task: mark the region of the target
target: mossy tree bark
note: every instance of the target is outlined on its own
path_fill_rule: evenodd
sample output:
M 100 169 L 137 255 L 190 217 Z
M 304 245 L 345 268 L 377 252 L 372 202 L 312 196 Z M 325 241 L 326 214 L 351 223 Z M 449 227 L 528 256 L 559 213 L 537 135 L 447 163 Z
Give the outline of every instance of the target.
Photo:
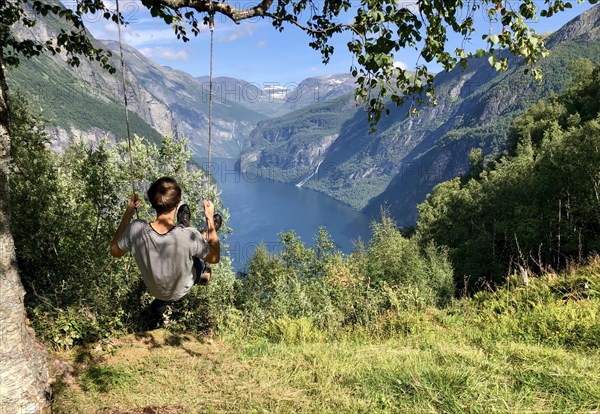
M 10 144 L 9 117 L 4 65 L 0 59 L 0 228 L 0 414 L 11 414 L 41 413 L 48 411 L 48 382 L 46 352 L 43 346 L 35 341 L 33 330 L 27 326 L 25 309 L 23 300 L 25 292 L 19 276 L 13 239 L 10 226 L 9 189 Z

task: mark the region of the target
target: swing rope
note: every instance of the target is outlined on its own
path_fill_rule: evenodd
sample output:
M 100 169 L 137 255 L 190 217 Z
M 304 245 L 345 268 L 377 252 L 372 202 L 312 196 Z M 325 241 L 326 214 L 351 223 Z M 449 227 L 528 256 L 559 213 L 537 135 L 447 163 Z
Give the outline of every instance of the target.
M 207 196 L 210 196 L 211 172 L 211 152 L 212 130 L 212 122 L 213 100 L 213 60 L 214 38 L 214 13 L 212 9 L 212 2 L 209 13 L 210 46 L 209 75 L 209 99 L 208 132 L 208 148 L 207 171 Z
M 119 4 L 119 0 L 116 0 L 117 23 L 121 69 L 121 73 L 124 101 L 126 126 L 127 134 L 129 158 L 130 170 L 130 180 L 133 193 L 135 193 L 135 188 L 132 149 L 131 130 L 130 125 L 126 78 L 125 77 L 125 66 L 122 39 L 121 17 Z M 209 15 L 210 44 L 209 77 L 209 103 L 208 126 L 208 148 L 207 171 L 207 197 L 210 197 L 211 183 L 210 175 L 211 167 L 212 128 L 213 108 L 213 61 L 214 39 L 214 12 L 211 4 Z
M 127 91 L 125 73 L 125 69 L 124 56 L 122 42 L 121 17 L 119 5 L 119 0 L 116 0 L 117 23 L 118 31 L 119 46 L 123 93 L 124 98 L 125 116 L 128 145 L 130 169 L 130 178 L 133 195 L 135 193 L 134 174 L 132 152 L 131 133 L 128 104 Z

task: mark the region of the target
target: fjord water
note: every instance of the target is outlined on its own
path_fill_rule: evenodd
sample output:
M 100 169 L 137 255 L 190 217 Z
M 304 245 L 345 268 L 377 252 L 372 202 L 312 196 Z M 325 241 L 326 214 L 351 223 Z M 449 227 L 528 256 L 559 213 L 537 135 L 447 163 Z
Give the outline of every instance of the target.
M 240 173 L 239 162 L 234 159 L 219 158 L 211 161 L 211 173 L 218 185 L 224 207 L 228 209 L 230 216 L 228 224 L 234 231 L 225 238 L 236 269 L 243 270 L 259 244 L 263 243 L 271 253 L 278 252 L 281 248 L 277 234 L 282 231 L 293 230 L 307 245 L 311 246 L 320 226 L 326 227 L 338 249 L 346 253 L 351 252 L 355 240 L 360 239 L 366 241 L 370 238 L 369 220 L 366 216 L 333 199 L 315 191 L 277 182 L 249 173 Z M 206 159 L 198 159 L 197 161 L 206 168 Z

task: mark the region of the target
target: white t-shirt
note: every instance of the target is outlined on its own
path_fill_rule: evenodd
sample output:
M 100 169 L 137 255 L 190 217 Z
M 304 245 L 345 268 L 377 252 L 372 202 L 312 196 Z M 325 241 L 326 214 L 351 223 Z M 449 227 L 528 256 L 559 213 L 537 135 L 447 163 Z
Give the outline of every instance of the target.
M 154 230 L 148 222 L 139 219 L 132 222 L 118 241 L 118 247 L 122 250 L 131 252 L 140 270 L 144 282 L 149 292 L 158 299 L 166 301 L 174 301 L 179 299 L 189 292 L 193 285 L 193 256 L 204 258 L 208 252 L 208 243 L 197 229 L 190 227 L 184 228 L 176 226 L 166 233 L 161 235 Z

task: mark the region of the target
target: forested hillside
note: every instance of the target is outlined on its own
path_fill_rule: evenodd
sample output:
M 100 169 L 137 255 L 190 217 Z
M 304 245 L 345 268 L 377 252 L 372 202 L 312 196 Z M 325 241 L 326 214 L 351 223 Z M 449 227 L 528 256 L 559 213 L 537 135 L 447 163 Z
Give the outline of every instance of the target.
M 350 96 L 346 97 L 347 105 L 341 107 L 342 98 L 329 106 L 325 103 L 313 109 L 308 108 L 275 120 L 261 123 L 253 133 L 242 156 L 242 163 L 245 168 L 276 179 L 295 184 L 319 170 L 303 185 L 321 191 L 375 217 L 383 204 L 389 206 L 391 214 L 403 225 L 413 225 L 417 217 L 416 206 L 436 184 L 466 172 L 469 164 L 467 155 L 472 148 L 481 147 L 486 155 L 503 150 L 511 121 L 540 98 L 562 91 L 570 79 L 569 67 L 577 58 L 587 58 L 596 63 L 600 54 L 598 28 L 600 24 L 600 7 L 596 6 L 570 22 L 547 39 L 551 54 L 539 64 L 545 78 L 539 83 L 530 76 L 523 76 L 524 66 L 518 61 L 512 61 L 507 72 L 497 73 L 485 59 L 472 60 L 466 70 L 457 68 L 450 72 L 438 74 L 434 80 L 439 103 L 432 107 L 421 107 L 419 116 L 406 118 L 413 102 L 409 100 L 403 107 L 390 107 L 391 115 L 380 122 L 376 134 L 370 135 L 365 113 L 360 109 L 352 108 Z
M 246 171 L 253 171 L 271 179 L 283 181 L 292 184 L 298 184 L 315 170 L 331 146 L 340 137 L 340 128 L 352 115 L 357 110 L 353 94 L 347 94 L 331 101 L 315 104 L 275 119 L 267 120 L 259 123 L 248 139 L 241 157 L 241 168 Z
M 503 150 L 506 144 L 509 127 L 517 116 L 540 99 L 565 90 L 571 80 L 572 69 L 577 59 L 586 58 L 594 64 L 600 63 L 600 6 L 596 6 L 582 14 L 551 35 L 546 39 L 551 54 L 539 64 L 544 76 L 541 82 L 537 82 L 531 77 L 523 75 L 524 67 L 517 62 L 508 71 L 499 74 L 492 72 L 485 61 L 478 71 L 475 64 L 472 72 L 458 69 L 448 74 L 438 74 L 440 84 L 451 77 L 450 87 L 444 99 L 449 103 L 458 98 L 453 110 L 442 113 L 443 124 L 432 134 L 427 134 L 421 144 L 415 147 L 403 162 L 405 170 L 398 173 L 384 192 L 370 201 L 365 210 L 368 214 L 376 214 L 382 204 L 386 204 L 401 224 L 406 225 L 414 224 L 417 217 L 416 204 L 424 200 L 427 193 L 438 183 L 466 172 L 469 165 L 468 154 L 473 147 L 482 148 L 485 156 Z M 460 96 L 454 96 L 455 89 L 460 87 Z
M 563 94 L 536 103 L 514 122 L 510 129 L 506 154 L 485 161 L 480 150 L 471 152 L 472 167 L 468 176 L 447 181 L 435 187 L 434 191 L 419 208 L 418 234 L 426 241 L 433 241 L 450 249 L 457 284 L 466 284 L 472 291 L 485 285 L 502 283 L 506 274 L 520 268 L 542 270 L 549 268 L 558 269 L 600 250 L 600 66 L 593 67 L 588 60 L 576 60 L 574 67 L 574 79 Z

